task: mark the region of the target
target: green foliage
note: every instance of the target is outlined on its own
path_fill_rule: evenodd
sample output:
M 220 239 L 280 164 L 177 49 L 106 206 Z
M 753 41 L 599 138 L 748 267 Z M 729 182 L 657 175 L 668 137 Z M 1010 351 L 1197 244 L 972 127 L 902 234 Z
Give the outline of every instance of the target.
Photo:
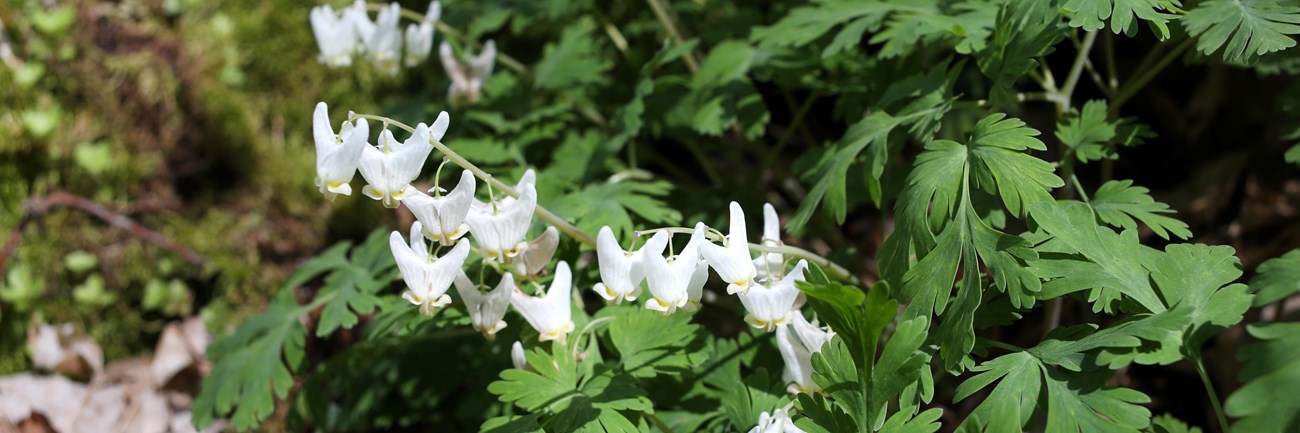
M 892 322 L 898 305 L 886 297 L 887 285 L 882 283 L 869 290 L 866 297 L 856 288 L 833 284 L 815 277 L 812 283 L 800 283 L 800 289 L 806 294 L 813 308 L 838 334 L 812 357 L 814 381 L 825 390 L 833 407 L 829 407 L 814 399 L 800 398 L 798 404 L 809 420 L 824 427 L 847 424 L 843 414 L 852 420 L 852 431 L 896 431 L 903 427 L 892 424 L 907 423 L 911 414 L 908 409 L 899 410 L 891 420 L 891 426 L 885 427 L 888 404 L 908 388 L 916 386 L 928 371 L 929 355 L 920 350 L 925 341 L 928 322 L 925 317 L 916 317 L 900 322 L 877 357 L 878 342 L 885 327 Z M 917 402 L 904 399 L 898 403 L 904 408 L 915 408 Z M 927 422 L 918 422 L 911 429 L 933 423 L 932 419 Z
M 1169 239 L 1170 234 L 1186 240 L 1192 235 L 1186 223 L 1165 215 L 1175 213 L 1167 204 L 1155 201 L 1148 193 L 1148 189 L 1140 186 L 1134 186 L 1131 180 L 1113 180 L 1105 183 L 1095 191 L 1088 203 L 1102 223 L 1128 230 L 1136 230 L 1138 220 L 1164 239 Z
M 1096 161 L 1106 159 L 1113 160 L 1118 158 L 1118 146 L 1129 147 L 1144 143 L 1148 139 L 1155 136 L 1148 128 L 1130 119 L 1107 120 L 1107 103 L 1101 99 L 1086 102 L 1081 111 L 1072 110 L 1058 121 L 1056 137 L 1071 150 L 1080 162 Z
M 207 355 L 215 364 L 194 404 L 195 426 L 207 426 L 219 417 L 230 415 L 235 428 L 243 430 L 255 427 L 273 412 L 276 398 L 286 398 L 293 383 L 292 374 L 304 369 L 304 345 L 308 329 L 300 320 L 301 316 L 323 307 L 315 335 L 326 336 L 342 328 L 350 328 L 357 324 L 357 314 L 370 314 L 377 305 L 376 291 L 387 287 L 393 276 L 394 263 L 388 248 L 387 236 L 376 230 L 364 243 L 349 251 L 351 244 L 346 242 L 335 245 L 317 257 L 302 264 L 285 282 L 276 297 L 263 313 L 243 321 L 233 334 L 216 339 L 209 348 Z M 324 282 L 312 303 L 300 306 L 293 295 L 297 288 L 318 277 Z
M 1039 66 L 1036 59 L 1050 54 L 1063 35 L 1059 28 L 1059 15 L 1051 6 L 1051 2 L 1005 2 L 998 14 L 988 48 L 976 54 L 977 63 L 983 74 L 992 80 L 991 99 L 998 104 L 1008 104 L 1013 98 L 1011 90 L 1016 81 Z
M 971 196 L 977 192 L 996 194 L 1013 215 L 1024 215 L 1033 204 L 1052 201 L 1048 190 L 1063 185 L 1049 164 L 1028 154 L 1029 150 L 1043 150 L 1046 146 L 1034 137 L 1039 133 L 1019 121 L 996 114 L 984 118 L 977 124 L 966 145 L 946 140 L 936 140 L 920 155 L 900 197 L 898 230 L 881 246 L 882 275 L 902 290 L 897 293 L 908 305 L 909 315 L 941 315 L 939 330 L 943 362 L 951 369 L 972 349 L 974 312 L 981 301 L 983 287 L 980 262 L 992 270 L 994 285 L 1009 295 L 1016 307 L 1030 307 L 1039 288 L 1039 279 L 1025 268 L 1025 263 L 1037 258 L 1028 241 L 996 230 L 980 218 Z M 956 297 L 950 306 L 947 301 L 960 264 L 962 271 Z
M 1300 323 L 1274 323 L 1247 326 L 1250 335 L 1263 341 L 1246 346 L 1239 353 L 1239 358 L 1247 363 L 1239 375 L 1239 380 L 1245 384 L 1227 399 L 1225 409 L 1230 416 L 1242 418 L 1234 425 L 1234 431 L 1245 431 L 1266 433 L 1295 431 L 1300 425 L 1300 401 L 1289 397 L 1300 384 Z
M 962 401 L 997 381 L 988 395 L 957 429 L 963 432 L 1013 431 L 1030 431 L 1035 413 L 1046 413 L 1046 423 L 1042 428 L 1047 432 L 1137 432 L 1147 427 L 1151 414 L 1139 404 L 1148 403 L 1150 398 L 1138 391 L 1122 388 L 1108 388 L 1103 385 L 1110 372 L 1103 370 L 1098 373 L 1074 371 L 1040 355 L 1038 348 L 1049 347 L 1079 333 L 1066 328 L 1054 331 L 1035 349 L 1003 355 L 972 368 L 977 374 L 961 384 L 956 390 L 955 401 Z M 1056 357 L 1068 359 L 1086 349 L 1089 345 L 1057 347 Z
M 1110 29 L 1116 34 L 1122 33 L 1131 36 L 1135 36 L 1138 20 L 1146 21 L 1161 40 L 1170 38 L 1169 22 L 1179 17 L 1171 12 L 1178 12 L 1178 0 L 1069 0 L 1062 6 L 1063 10 L 1072 15 L 1068 25 L 1091 31 L 1103 29 L 1105 25 L 1105 20 L 1110 19 Z
M 595 31 L 595 25 L 589 18 L 578 22 L 564 30 L 559 41 L 547 45 L 544 51 L 542 61 L 537 65 L 533 85 L 548 90 L 556 90 L 576 87 L 607 84 L 608 79 L 604 72 L 612 66 L 601 55 L 599 48 L 591 34 Z
M 1252 278 L 1249 284 L 1250 290 L 1255 294 L 1254 306 L 1261 306 L 1273 303 L 1286 298 L 1300 291 L 1300 250 L 1294 250 L 1282 256 L 1270 259 L 1259 265 L 1256 275 Z
M 1300 7 L 1275 0 L 1207 0 L 1188 12 L 1181 21 L 1191 35 L 1197 37 L 1197 50 L 1208 56 L 1222 49 L 1222 60 L 1233 63 L 1254 63 L 1260 56 L 1293 47 L 1296 41 L 1288 35 L 1300 34 Z

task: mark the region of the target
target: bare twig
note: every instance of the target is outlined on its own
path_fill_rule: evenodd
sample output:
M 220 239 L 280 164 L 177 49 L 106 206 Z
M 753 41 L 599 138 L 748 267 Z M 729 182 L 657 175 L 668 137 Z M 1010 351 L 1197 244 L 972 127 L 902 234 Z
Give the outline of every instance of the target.
M 63 207 L 76 209 L 93 215 L 111 226 L 121 229 L 134 236 L 179 256 L 188 262 L 201 267 L 206 265 L 207 259 L 193 250 L 177 243 L 158 232 L 141 225 L 125 215 L 115 212 L 92 200 L 63 191 L 57 191 L 47 195 L 30 198 L 24 204 L 25 213 L 17 225 L 12 229 L 4 246 L 0 253 L 0 271 L 4 270 L 9 258 L 14 252 L 21 237 L 22 230 L 33 221 L 57 208 Z

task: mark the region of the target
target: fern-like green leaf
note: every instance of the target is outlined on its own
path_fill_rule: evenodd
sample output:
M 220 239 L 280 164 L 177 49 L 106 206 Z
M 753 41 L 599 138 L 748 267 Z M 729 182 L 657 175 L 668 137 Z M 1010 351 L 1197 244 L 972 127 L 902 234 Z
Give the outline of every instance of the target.
M 1117 34 L 1136 35 L 1137 20 L 1146 21 L 1161 40 L 1170 38 L 1168 23 L 1179 17 L 1171 12 L 1177 11 L 1178 0 L 1069 0 L 1061 8 L 1071 16 L 1069 25 L 1091 31 L 1103 29 L 1105 25 L 1105 20 L 1109 19 L 1111 31 Z
M 1243 64 L 1253 63 L 1259 56 L 1293 47 L 1296 43 L 1290 35 L 1300 34 L 1300 7 L 1293 3 L 1274 0 L 1211 0 L 1201 3 L 1181 19 L 1189 34 L 1197 38 L 1197 50 L 1206 55 L 1210 55 L 1223 48 L 1222 57 L 1227 62 Z
M 1246 346 L 1237 355 L 1246 363 L 1239 376 L 1239 380 L 1245 384 L 1228 398 L 1225 405 L 1225 411 L 1228 415 L 1240 418 L 1233 427 L 1233 431 L 1261 433 L 1275 433 L 1294 432 L 1300 429 L 1300 399 L 1292 398 L 1300 387 L 1300 323 L 1274 323 L 1248 326 L 1249 335 L 1264 341 Z
M 1133 186 L 1132 180 L 1113 180 L 1105 183 L 1095 192 L 1093 198 L 1088 202 L 1101 221 L 1109 225 L 1127 230 L 1137 229 L 1137 222 L 1140 221 L 1162 238 L 1169 239 L 1170 234 L 1186 240 L 1192 235 L 1186 223 L 1166 215 L 1175 213 L 1167 204 L 1155 201 L 1149 194 L 1145 187 Z
M 1256 275 L 1251 279 L 1249 286 L 1256 296 L 1254 303 L 1256 307 L 1273 303 L 1300 292 L 1300 249 L 1296 249 L 1282 256 L 1270 259 L 1259 265 Z

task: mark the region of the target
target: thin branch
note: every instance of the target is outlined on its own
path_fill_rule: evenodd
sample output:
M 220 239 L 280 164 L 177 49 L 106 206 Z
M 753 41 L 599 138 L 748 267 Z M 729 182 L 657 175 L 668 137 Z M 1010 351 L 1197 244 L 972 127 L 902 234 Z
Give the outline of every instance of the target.
M 677 44 L 684 44 L 685 40 L 682 34 L 679 30 L 674 22 L 666 5 L 663 0 L 647 0 L 654 13 L 661 24 Z M 694 48 L 684 56 L 684 60 L 688 68 L 693 74 L 699 71 L 699 65 L 695 57 Z
M 15 228 L 11 231 L 3 248 L 0 252 L 0 271 L 4 270 L 9 258 L 14 252 L 21 237 L 21 232 L 26 226 L 39 217 L 47 214 L 54 209 L 62 207 L 77 209 L 95 216 L 111 226 L 121 229 L 134 236 L 170 252 L 197 266 L 202 267 L 206 265 L 207 259 L 191 249 L 175 242 L 158 232 L 141 225 L 125 215 L 112 211 L 89 199 L 62 191 L 57 191 L 47 195 L 30 198 L 24 204 L 25 213 Z

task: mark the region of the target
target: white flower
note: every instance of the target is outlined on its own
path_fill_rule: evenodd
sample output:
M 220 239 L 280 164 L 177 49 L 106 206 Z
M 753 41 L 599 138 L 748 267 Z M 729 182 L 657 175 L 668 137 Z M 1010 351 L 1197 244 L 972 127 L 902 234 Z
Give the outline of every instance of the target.
M 474 198 L 476 182 L 472 172 L 463 171 L 456 186 L 448 194 L 429 196 L 416 191 L 401 200 L 422 224 L 425 236 L 444 245 L 450 245 L 470 230 L 465 222 Z M 430 189 L 430 193 L 436 193 L 435 189 Z
M 424 19 L 418 23 L 409 25 L 406 29 L 405 36 L 405 56 L 403 62 L 406 67 L 413 67 L 427 59 L 432 49 L 435 23 L 439 20 L 441 8 L 438 0 L 430 3 Z
M 642 290 L 641 283 L 645 276 L 643 258 L 647 255 L 661 255 L 669 236 L 668 232 L 662 231 L 655 233 L 640 250 L 626 252 L 619 244 L 612 231 L 608 226 L 603 226 L 599 232 L 597 238 L 597 248 L 598 263 L 602 282 L 597 283 L 593 288 L 595 292 L 611 304 L 619 304 L 624 300 L 635 301 Z
M 777 281 L 769 286 L 756 285 L 747 292 L 739 294 L 741 302 L 749 312 L 744 320 L 756 328 L 762 328 L 769 332 L 788 322 L 792 314 L 798 314 L 794 310 L 796 300 L 800 292 L 794 283 L 803 280 L 803 272 L 807 265 L 806 260 L 800 260 L 793 270 L 782 279 Z
M 469 252 L 469 243 L 463 239 L 454 246 L 452 250 L 440 258 L 434 258 L 427 251 L 419 222 L 414 222 L 411 228 L 409 247 L 399 232 L 394 231 L 390 235 L 390 247 L 400 272 L 408 286 L 408 290 L 401 295 L 405 300 L 419 306 L 421 314 L 431 317 L 436 309 L 450 303 L 450 298 L 445 293 L 451 285 L 456 276 L 461 273 L 461 268 Z
M 473 205 L 466 221 L 470 228 L 471 233 L 478 242 L 481 252 L 487 259 L 505 261 L 518 255 L 526 246 L 524 241 L 536 204 L 536 190 L 533 183 L 524 183 L 518 188 L 519 194 L 518 199 L 502 199 L 493 204 L 483 204 Z
M 480 292 L 478 286 L 470 281 L 463 271 L 459 271 L 454 281 L 456 289 L 469 312 L 474 329 L 481 332 L 490 340 L 494 338 L 496 333 L 507 326 L 506 322 L 502 320 L 510 304 L 511 297 L 516 287 L 513 276 L 507 273 L 502 278 L 496 288 L 485 294 Z
M 723 246 L 706 243 L 701 246 L 701 253 L 710 266 L 718 273 L 721 278 L 729 284 L 727 290 L 728 294 L 743 293 L 749 290 L 750 284 L 756 274 L 755 268 L 749 253 L 747 234 L 743 211 L 738 203 L 730 202 L 730 212 L 729 233 L 724 240 Z
M 512 344 L 511 351 L 511 358 L 514 368 L 519 370 L 532 371 L 531 367 L 527 362 L 525 351 L 520 341 L 517 341 Z
M 402 35 L 399 25 L 401 6 L 395 2 L 381 8 L 371 31 L 362 33 L 367 55 L 372 62 L 380 69 L 393 76 L 398 72 L 399 58 L 402 52 Z
M 768 412 L 762 412 L 757 425 L 751 429 L 748 433 L 807 433 L 795 426 L 787 412 L 787 408 L 778 408 L 770 413 Z
M 796 312 L 791 323 L 776 329 L 776 338 L 778 347 L 786 366 L 783 375 L 784 380 L 790 384 L 787 390 L 791 393 L 806 393 L 821 392 L 821 387 L 815 383 L 812 377 L 813 370 L 811 358 L 813 353 L 820 351 L 824 344 L 834 336 L 834 332 L 826 331 L 807 321 L 801 314 Z
M 756 271 L 756 281 L 763 282 L 773 278 L 779 279 L 783 275 L 784 257 L 779 253 L 763 253 L 752 261 Z M 765 246 L 778 247 L 783 245 L 780 236 L 779 218 L 774 208 L 770 203 L 766 203 L 763 208 L 763 234 L 760 242 Z
M 546 268 L 558 247 L 559 239 L 559 231 L 554 227 L 548 226 L 546 230 L 536 238 L 526 243 L 519 259 L 514 261 L 511 272 L 519 275 L 524 278 L 530 278 L 540 275 Z
M 368 15 L 366 2 L 363 0 L 355 0 L 352 6 L 344 9 L 342 14 L 343 20 L 352 25 L 354 29 L 355 36 L 358 42 L 355 46 L 355 52 L 364 52 L 366 48 L 364 41 L 368 40 L 376 30 L 376 26 L 370 19 Z
M 491 75 L 494 65 L 496 54 L 495 41 L 489 40 L 484 45 L 481 53 L 476 56 L 465 53 L 468 60 L 462 63 L 455 55 L 450 44 L 443 42 L 440 46 L 440 56 L 443 66 L 451 80 L 451 85 L 448 91 L 448 99 L 454 106 L 462 103 L 475 104 L 479 101 L 479 94 L 485 80 Z
M 309 15 L 313 33 L 321 53 L 318 58 L 319 62 L 331 67 L 345 67 L 351 65 L 353 53 L 357 50 L 357 40 L 356 27 L 351 19 L 353 15 L 345 13 L 341 16 L 335 12 L 328 4 L 312 8 Z
M 698 222 L 690 240 L 679 255 L 666 258 L 660 254 L 644 254 L 642 258 L 647 285 L 652 296 L 645 304 L 646 308 L 661 312 L 665 315 L 673 313 L 676 309 L 686 307 L 690 300 L 690 288 L 692 281 L 696 277 L 700 262 L 699 245 L 703 240 L 704 225 Z
M 528 295 L 517 291 L 512 296 L 510 303 L 540 335 L 539 341 L 556 340 L 563 344 L 568 333 L 574 331 L 574 324 L 571 319 L 570 297 L 571 293 L 571 273 L 568 265 L 565 261 L 561 261 L 557 265 L 555 275 L 545 295 L 538 297 Z
M 328 106 L 323 102 L 319 102 L 316 106 L 313 117 L 313 133 L 317 154 L 316 165 L 317 173 L 315 184 L 326 197 L 332 200 L 337 194 L 350 195 L 352 191 L 350 183 L 356 172 L 363 150 L 367 147 L 368 133 L 368 123 L 363 119 L 358 119 L 354 122 L 344 122 L 339 133 L 335 135 L 328 116 Z
M 416 128 L 413 134 L 403 143 L 397 142 L 389 130 L 385 130 L 380 134 L 378 146 L 368 146 L 364 149 L 360 160 L 359 171 L 369 184 L 362 189 L 363 194 L 375 200 L 382 200 L 384 205 L 389 208 L 396 208 L 401 200 L 409 194 L 416 191 L 410 184 L 419 174 L 432 148 L 429 144 L 430 135 L 428 127 L 421 122 Z
M 689 312 L 697 311 L 701 306 L 701 299 L 703 295 L 703 287 L 708 279 L 708 266 L 706 262 L 700 260 L 691 276 L 687 286 L 687 301 L 686 305 L 682 306 L 682 309 Z

